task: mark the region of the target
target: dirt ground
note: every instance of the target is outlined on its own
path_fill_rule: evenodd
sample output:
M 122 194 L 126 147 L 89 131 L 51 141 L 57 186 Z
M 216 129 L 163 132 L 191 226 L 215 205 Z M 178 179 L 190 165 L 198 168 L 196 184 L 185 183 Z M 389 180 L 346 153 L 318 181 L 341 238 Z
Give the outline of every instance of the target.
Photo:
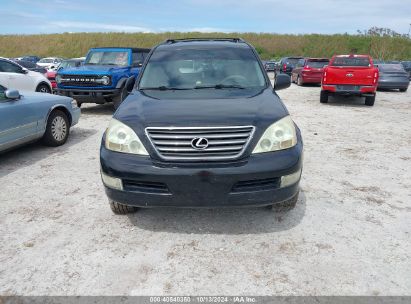
M 160 209 L 146 209 L 129 216 L 114 215 L 109 208 L 99 175 L 99 147 L 102 134 L 112 114 L 112 105 L 85 105 L 79 124 L 73 128 L 67 144 L 56 149 L 35 144 L 0 155 L 0 294 L 39 295 L 329 295 L 411 295 L 411 88 L 407 93 L 379 92 L 374 107 L 365 107 L 360 99 L 340 98 L 327 104 L 319 104 L 320 87 L 315 86 L 299 87 L 293 86 L 279 93 L 302 132 L 305 146 L 304 170 L 301 184 L 302 192 L 296 209 L 286 214 L 275 214 L 263 208 L 222 210 Z

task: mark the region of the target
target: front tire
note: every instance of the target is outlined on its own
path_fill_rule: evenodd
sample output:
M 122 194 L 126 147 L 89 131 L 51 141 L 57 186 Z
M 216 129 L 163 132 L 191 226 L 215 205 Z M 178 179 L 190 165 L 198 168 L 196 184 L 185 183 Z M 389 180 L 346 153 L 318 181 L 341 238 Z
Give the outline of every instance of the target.
M 128 95 L 128 92 L 125 86 L 122 87 L 120 95 L 117 96 L 113 98 L 113 105 L 115 110 L 117 110 L 121 103 L 125 100 Z
M 50 87 L 46 84 L 42 83 L 43 84 L 39 84 L 36 89 L 36 92 L 45 93 L 49 93 L 50 95 L 51 91 Z
M 63 145 L 66 142 L 69 135 L 70 126 L 69 121 L 67 115 L 63 112 L 59 110 L 54 110 L 49 116 L 47 123 L 46 130 L 43 136 L 43 144 L 54 147 Z
M 268 206 L 269 208 L 270 209 L 275 212 L 286 212 L 291 210 L 294 209 L 297 203 L 299 195 L 299 189 L 298 192 L 291 198 L 285 201 Z
M 113 213 L 121 215 L 133 213 L 135 213 L 138 209 L 135 207 L 130 206 L 121 204 L 113 201 L 111 200 L 109 200 L 110 207 Z
M 398 90 L 401 92 L 406 92 L 408 88 L 403 88 Z
M 328 103 L 328 92 L 323 90 L 321 90 L 320 97 L 320 102 L 323 103 Z
M 366 96 L 365 101 L 365 105 L 369 106 L 373 106 L 375 102 L 375 97 L 377 96 L 373 95 L 371 96 Z

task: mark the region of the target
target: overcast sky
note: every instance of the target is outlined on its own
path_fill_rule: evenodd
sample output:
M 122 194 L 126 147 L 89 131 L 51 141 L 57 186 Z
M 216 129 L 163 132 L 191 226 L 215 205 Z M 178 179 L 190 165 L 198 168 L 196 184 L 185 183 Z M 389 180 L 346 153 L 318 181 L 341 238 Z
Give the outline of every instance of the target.
M 161 32 L 165 31 L 240 32 L 293 33 L 356 33 L 357 29 L 363 30 L 374 26 L 390 28 L 400 33 L 408 33 L 411 20 L 411 0 L 300 0 L 281 0 L 183 0 L 179 1 L 165 0 L 119 0 L 115 1 L 103 0 L 0 0 L 0 34 L 27 34 L 73 32 Z

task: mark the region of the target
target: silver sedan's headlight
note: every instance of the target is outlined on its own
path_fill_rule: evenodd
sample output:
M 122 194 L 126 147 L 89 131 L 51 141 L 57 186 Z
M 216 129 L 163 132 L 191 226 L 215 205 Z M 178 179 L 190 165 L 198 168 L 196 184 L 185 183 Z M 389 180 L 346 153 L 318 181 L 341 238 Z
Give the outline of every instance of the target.
M 290 116 L 287 116 L 269 126 L 260 139 L 252 153 L 261 153 L 281 150 L 291 148 L 297 144 L 297 139 L 295 126 Z
M 129 127 L 123 123 L 113 118 L 110 123 L 106 131 L 105 146 L 108 150 L 110 150 L 118 152 L 135 154 L 140 155 L 148 155 L 148 153 L 138 137 L 134 131 Z

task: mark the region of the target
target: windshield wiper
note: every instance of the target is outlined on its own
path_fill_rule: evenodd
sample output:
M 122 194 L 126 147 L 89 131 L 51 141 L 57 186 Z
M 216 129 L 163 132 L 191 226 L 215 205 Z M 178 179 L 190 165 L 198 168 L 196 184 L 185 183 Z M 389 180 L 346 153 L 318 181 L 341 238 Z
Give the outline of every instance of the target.
M 157 87 L 140 87 L 140 90 L 158 90 L 162 91 L 171 90 L 190 90 L 193 88 L 186 88 L 174 87 L 161 86 Z
M 201 86 L 197 86 L 193 88 L 196 89 L 209 89 L 207 88 L 220 89 L 230 88 L 241 89 L 245 89 L 245 87 L 238 85 L 232 85 L 216 84 L 217 85 Z

